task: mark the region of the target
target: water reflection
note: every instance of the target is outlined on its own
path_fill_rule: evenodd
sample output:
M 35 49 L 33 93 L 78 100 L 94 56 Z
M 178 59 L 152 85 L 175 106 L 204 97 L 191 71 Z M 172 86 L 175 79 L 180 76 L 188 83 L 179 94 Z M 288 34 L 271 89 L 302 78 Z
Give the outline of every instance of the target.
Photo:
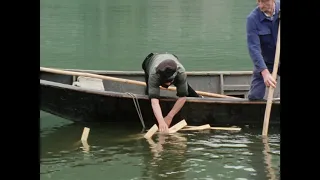
M 269 138 L 267 137 L 262 137 L 262 141 L 264 145 L 264 149 L 263 154 L 264 152 L 265 158 L 264 156 L 266 167 L 267 172 L 267 176 L 270 180 L 274 180 L 277 179 L 276 176 L 274 168 L 272 166 L 272 158 L 270 154 L 269 153 L 271 152 L 269 144 Z
M 87 143 L 80 140 L 83 129 L 82 125 L 72 125 L 61 127 L 41 138 L 41 160 L 40 169 L 41 179 L 59 179 L 68 177 L 68 179 L 87 179 L 92 176 L 96 179 L 104 179 L 107 177 L 111 179 L 162 179 L 166 177 L 169 179 L 223 179 L 227 178 L 236 179 L 278 179 L 279 175 L 279 134 L 272 135 L 268 141 L 262 140 L 258 134 L 245 132 L 245 130 L 239 132 L 219 131 L 210 130 L 208 131 L 180 132 L 168 135 L 159 133 L 154 135 L 152 139 L 145 139 L 140 132 L 140 126 L 128 128 L 123 127 L 130 127 L 125 125 L 118 126 L 108 125 L 88 126 L 91 130 Z
M 143 177 L 147 177 L 153 179 L 161 179 L 165 178 L 170 179 L 184 179 L 185 177 L 186 168 L 187 168 L 184 164 L 186 160 L 187 144 L 188 139 L 182 135 L 184 134 L 177 133 L 173 134 L 158 134 L 156 143 L 153 139 L 145 139 L 149 144 L 150 149 L 153 156 L 152 158 L 145 158 L 145 169 L 143 173 Z
M 87 141 L 83 140 L 81 140 L 83 147 L 82 145 L 83 152 L 84 152 L 88 153 L 90 149 L 90 147 Z

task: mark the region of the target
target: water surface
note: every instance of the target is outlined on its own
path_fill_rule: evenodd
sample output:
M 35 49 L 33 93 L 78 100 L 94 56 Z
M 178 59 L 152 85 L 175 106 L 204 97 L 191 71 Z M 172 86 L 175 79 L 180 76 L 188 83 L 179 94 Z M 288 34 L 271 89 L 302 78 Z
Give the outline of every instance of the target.
M 53 0 L 40 0 L 40 66 L 68 68 L 112 70 L 141 70 L 141 61 L 150 52 L 171 52 L 177 54 L 188 71 L 199 70 L 252 70 L 252 64 L 247 51 L 245 37 L 245 18 L 256 5 L 255 1 L 247 0 L 137 0 Z M 150 142 L 142 138 L 141 130 L 139 124 L 135 126 L 120 124 L 116 125 L 90 125 L 91 130 L 88 141 L 89 149 L 83 148 L 83 144 L 79 140 L 84 127 L 40 111 L 41 125 L 40 133 L 41 139 L 41 154 L 40 179 L 67 180 L 73 179 L 84 180 L 117 179 L 121 180 L 150 179 L 201 179 L 234 179 L 241 180 L 250 179 L 259 180 L 279 178 L 280 148 L 280 137 L 279 132 L 271 132 L 269 143 L 264 143 L 260 136 L 261 130 L 245 130 L 238 132 L 215 131 L 203 132 L 187 132 L 179 133 L 173 136 L 156 136 Z
M 151 52 L 168 52 L 175 53 L 180 59 L 188 70 L 252 70 L 252 63 L 249 57 L 246 45 L 245 24 L 246 17 L 256 5 L 255 1 L 248 0 L 149 0 L 55 0 L 40 0 L 40 62 L 41 66 L 46 66 L 64 68 L 73 68 L 117 70 L 141 70 L 141 63 L 145 56 Z
M 92 124 L 87 144 L 80 141 L 82 131 L 84 126 L 76 124 L 66 124 L 42 130 L 41 145 L 41 154 L 40 175 L 41 179 L 76 179 L 80 180 L 95 179 L 117 179 L 121 180 L 140 179 L 236 179 L 250 179 L 254 180 L 261 179 L 278 179 L 280 171 L 279 167 L 280 163 L 280 138 L 279 133 L 271 132 L 268 143 L 264 142 L 260 135 L 261 131 L 245 129 L 239 132 L 217 131 L 182 131 L 173 135 L 163 135 L 157 134 L 150 140 L 144 139 L 139 126 L 124 125 L 116 124 Z M 57 117 L 42 117 L 41 121 L 55 120 Z

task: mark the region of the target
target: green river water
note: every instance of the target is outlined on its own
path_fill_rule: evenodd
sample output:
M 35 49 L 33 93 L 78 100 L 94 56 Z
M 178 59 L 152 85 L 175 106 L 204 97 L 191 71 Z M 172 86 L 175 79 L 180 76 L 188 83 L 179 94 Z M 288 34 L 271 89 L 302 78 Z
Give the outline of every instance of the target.
M 246 47 L 245 30 L 245 18 L 256 5 L 254 0 L 110 0 L 57 0 L 53 1 L 40 0 L 40 65 L 48 67 L 109 70 L 141 70 L 141 62 L 149 52 L 170 52 L 175 54 L 181 59 L 187 70 L 252 70 L 252 64 Z M 156 135 L 151 143 L 141 137 L 140 126 L 132 127 L 121 124 L 92 125 L 88 142 L 90 150 L 85 150 L 79 141 L 83 127 L 47 113 L 40 112 L 41 159 L 40 170 L 40 178 L 44 180 L 48 179 L 59 180 L 102 180 L 177 179 L 195 180 L 197 179 L 218 180 L 222 179 L 249 180 L 279 179 L 280 169 L 280 132 L 271 128 L 268 143 L 264 142 L 260 135 L 262 130 L 243 129 L 239 132 L 219 131 L 182 132 L 171 136 L 164 136 Z

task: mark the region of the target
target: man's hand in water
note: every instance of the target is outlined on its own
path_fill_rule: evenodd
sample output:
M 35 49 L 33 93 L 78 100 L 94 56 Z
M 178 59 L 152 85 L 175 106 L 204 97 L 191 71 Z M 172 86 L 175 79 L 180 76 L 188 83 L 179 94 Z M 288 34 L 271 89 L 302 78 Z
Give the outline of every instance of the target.
M 168 132 L 168 126 L 166 122 L 164 121 L 163 121 L 159 123 L 159 131 L 162 132 Z
M 156 118 L 158 122 L 159 127 L 159 131 L 162 132 L 167 132 L 168 130 L 168 126 L 164 120 L 164 118 L 162 116 L 162 112 L 159 104 L 159 100 L 155 98 L 152 98 L 151 101 L 153 111 Z

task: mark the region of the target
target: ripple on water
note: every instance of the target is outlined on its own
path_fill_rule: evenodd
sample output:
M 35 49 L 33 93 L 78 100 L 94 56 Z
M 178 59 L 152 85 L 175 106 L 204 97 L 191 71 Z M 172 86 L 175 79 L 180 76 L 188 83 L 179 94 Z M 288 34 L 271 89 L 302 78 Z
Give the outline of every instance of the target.
M 250 156 L 254 154 L 250 152 L 243 152 L 240 154 L 245 155 L 247 155 Z
M 261 142 L 256 138 L 251 138 L 250 136 L 234 134 L 208 134 L 196 136 L 190 132 L 188 135 L 179 135 L 181 138 L 170 137 L 165 139 L 165 143 L 161 144 L 159 138 L 153 138 L 157 148 L 152 147 L 145 139 L 131 141 L 139 142 L 134 145 L 129 141 L 118 143 L 111 145 L 100 143 L 90 146 L 90 153 L 84 154 L 79 147 L 77 150 L 65 150 L 49 151 L 44 153 L 48 158 L 41 158 L 41 174 L 50 174 L 53 176 L 56 172 L 63 173 L 72 171 L 68 169 L 90 166 L 96 166 L 100 172 L 109 172 L 111 167 L 119 166 L 123 167 L 124 172 L 129 167 L 137 171 L 149 171 L 142 177 L 131 176 L 126 179 L 147 179 L 151 177 L 148 173 L 152 174 L 153 177 L 175 179 L 183 174 L 188 179 L 247 179 L 258 179 L 259 172 L 255 165 L 260 160 L 264 167 L 263 157 L 256 157 L 262 155 L 263 144 L 256 145 Z M 273 154 L 280 155 L 279 146 L 275 137 L 274 142 L 270 143 L 270 147 L 269 154 Z
M 244 148 L 248 147 L 248 145 L 239 143 L 232 144 L 222 143 L 217 143 L 209 141 L 199 141 L 197 142 L 190 143 L 188 144 L 198 145 L 202 145 L 211 147 L 216 148 L 224 147 L 231 148 Z

